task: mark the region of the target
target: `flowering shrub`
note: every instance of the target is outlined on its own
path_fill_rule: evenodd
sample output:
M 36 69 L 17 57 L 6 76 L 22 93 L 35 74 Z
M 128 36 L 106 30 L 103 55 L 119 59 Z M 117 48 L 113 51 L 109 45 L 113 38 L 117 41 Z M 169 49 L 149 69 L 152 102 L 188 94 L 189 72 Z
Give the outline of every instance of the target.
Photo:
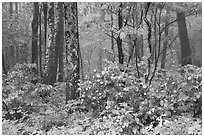
M 138 102 L 139 103 L 145 100 L 148 89 L 148 86 L 143 82 L 145 81 L 141 78 L 137 78 L 135 73 L 130 72 L 124 73 L 126 72 L 121 72 L 117 65 L 113 64 L 109 64 L 109 66 L 105 67 L 103 71 L 99 72 L 95 72 L 94 76 L 90 78 L 88 78 L 80 84 L 80 88 L 82 96 L 81 98 L 83 102 L 88 108 L 93 110 L 96 111 L 100 111 L 104 110 L 107 104 L 107 101 L 112 101 L 117 104 L 120 103 L 126 102 L 126 103 L 131 105 L 134 109 L 134 111 L 137 111 L 139 106 Z
M 52 86 L 39 83 L 35 84 L 31 83 L 32 69 L 27 69 L 33 65 L 20 65 L 6 76 L 3 77 L 3 123 L 2 121 L 3 134 L 46 135 L 60 134 L 67 135 L 79 134 L 92 135 L 98 134 L 107 135 L 116 135 L 151 134 L 155 135 L 159 134 L 163 135 L 174 134 L 202 134 L 201 130 L 202 98 L 202 82 L 201 68 L 190 65 L 185 66 L 180 68 L 178 72 L 173 72 L 165 70 L 160 70 L 156 73 L 151 85 L 145 84 L 145 79 L 147 72 L 144 62 L 140 62 L 138 66 L 140 77 L 138 75 L 138 71 L 132 66 L 125 68 L 121 71 L 117 65 L 110 62 L 105 62 L 102 72 L 96 71 L 92 77 L 88 77 L 79 84 L 79 90 L 81 94 L 80 98 L 76 100 L 71 100 L 65 105 L 66 83 L 60 82 Z M 25 73 L 29 73 L 30 77 L 26 77 Z M 20 74 L 16 75 L 19 70 Z
M 201 117 L 202 109 L 201 110 L 202 104 L 202 85 L 201 80 L 202 76 L 201 72 L 201 68 L 196 67 L 191 65 L 187 65 L 179 69 L 179 72 L 169 72 L 165 74 L 165 79 L 160 78 L 160 81 L 155 82 L 149 91 L 148 94 L 151 99 L 151 107 L 154 111 L 156 110 L 160 111 L 161 114 L 165 114 L 169 116 L 175 115 L 173 114 L 179 115 L 183 113 L 187 113 L 191 115 L 192 116 L 196 116 L 196 115 Z M 184 72 L 180 73 L 178 73 L 182 70 Z
M 148 86 L 145 82 L 144 77 L 146 72 L 142 65 L 141 65 L 139 69 L 144 71 L 141 73 L 144 74 L 142 77 L 138 78 L 136 72 L 129 71 L 125 72 L 121 72 L 117 65 L 109 63 L 102 72 L 95 72 L 95 76 L 88 78 L 80 84 L 80 88 L 82 95 L 82 100 L 83 104 L 95 113 L 99 115 L 107 109 L 115 110 L 114 109 L 115 106 L 119 106 L 120 103 L 125 103 L 132 108 L 132 112 L 137 116 L 135 117 L 139 119 L 139 122 L 145 126 L 152 124 L 156 127 L 159 123 L 157 118 L 161 116 L 170 117 L 174 115 L 179 115 L 187 113 L 191 116 L 201 115 L 202 111 L 201 107 L 202 105 L 202 100 L 201 69 L 191 65 L 181 67 L 179 72 L 167 72 L 163 70 L 158 71 L 155 75 L 155 79 L 151 86 Z M 183 70 L 182 74 L 180 71 Z

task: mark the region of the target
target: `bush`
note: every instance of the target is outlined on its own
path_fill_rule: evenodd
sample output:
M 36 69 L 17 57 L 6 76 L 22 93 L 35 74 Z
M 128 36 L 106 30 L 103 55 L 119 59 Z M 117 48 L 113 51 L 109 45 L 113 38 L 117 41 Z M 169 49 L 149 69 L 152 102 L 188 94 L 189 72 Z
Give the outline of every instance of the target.
M 82 95 L 82 100 L 83 104 L 97 116 L 100 116 L 107 108 L 113 110 L 122 103 L 126 103 L 131 109 L 132 107 L 132 112 L 143 126 L 147 126 L 151 124 L 155 127 L 160 123 L 157 119 L 161 116 L 167 117 L 182 115 L 186 113 L 193 117 L 202 115 L 202 98 L 201 69 L 191 65 L 188 65 L 180 68 L 178 72 L 171 72 L 163 70 L 158 71 L 155 75 L 155 79 L 151 86 L 148 86 L 145 82 L 145 70 L 143 65 L 139 65 L 139 69 L 143 75 L 139 78 L 136 71 L 132 71 L 128 70 L 126 72 L 122 72 L 115 64 L 108 62 L 104 69 L 100 72 L 95 71 L 95 75 L 85 80 L 80 84 L 80 88 Z M 111 118 L 113 118 L 111 113 Z
M 113 135 L 118 134 L 122 135 L 143 134 L 159 134 L 163 135 L 172 134 L 201 134 L 201 128 L 202 102 L 202 82 L 201 68 L 190 65 L 185 66 L 180 68 L 178 72 L 173 72 L 165 70 L 160 70 L 156 72 L 152 85 L 148 85 L 146 80 L 147 72 L 144 62 L 140 62 L 139 67 L 140 78 L 134 66 L 127 68 L 123 68 L 123 72 L 117 65 L 110 62 L 105 62 L 103 71 L 96 71 L 92 77 L 88 77 L 79 83 L 79 90 L 81 97 L 77 100 L 71 100 L 65 105 L 66 83 L 60 82 L 52 86 L 39 83 L 32 84 L 32 65 L 26 64 L 16 66 L 8 75 L 3 77 L 3 128 L 4 134 L 51 134 L 65 134 L 63 135 L 77 134 L 96 135 L 94 134 Z M 25 76 L 29 72 L 29 77 Z

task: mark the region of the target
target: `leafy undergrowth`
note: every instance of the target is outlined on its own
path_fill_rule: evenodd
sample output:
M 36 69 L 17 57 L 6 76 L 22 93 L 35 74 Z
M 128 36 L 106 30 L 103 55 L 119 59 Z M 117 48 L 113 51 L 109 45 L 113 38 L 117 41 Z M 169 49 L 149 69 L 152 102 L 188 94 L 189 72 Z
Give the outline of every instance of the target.
M 90 135 L 178 135 L 202 135 L 202 75 L 201 68 L 190 65 L 182 67 L 177 71 L 173 72 L 165 70 L 159 70 L 156 74 L 151 86 L 145 83 L 146 68 L 145 63 L 141 61 L 139 65 L 140 77 L 138 77 L 136 69 L 132 66 L 122 73 L 116 64 L 108 62 L 104 65 L 104 70 L 100 72 L 96 71 L 94 77 L 88 77 L 80 83 L 80 87 L 77 91 L 81 93 L 80 99 L 72 100 L 65 104 L 66 83 L 57 83 L 53 86 L 37 83 L 32 83 L 36 78 L 33 71 L 36 66 L 32 64 L 17 64 L 14 68 L 7 76 L 3 76 L 3 88 L 2 92 L 3 96 L 3 110 L 2 133 L 5 135 L 71 135 L 75 134 Z

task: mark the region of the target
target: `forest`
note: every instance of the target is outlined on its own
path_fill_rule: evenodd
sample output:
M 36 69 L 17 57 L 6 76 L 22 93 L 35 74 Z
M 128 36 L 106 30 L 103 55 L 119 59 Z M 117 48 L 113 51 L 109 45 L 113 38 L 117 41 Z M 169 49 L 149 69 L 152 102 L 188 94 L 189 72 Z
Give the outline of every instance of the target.
M 202 135 L 202 2 L 197 2 L 2 2 L 2 118 L 2 135 L 8 135 Z

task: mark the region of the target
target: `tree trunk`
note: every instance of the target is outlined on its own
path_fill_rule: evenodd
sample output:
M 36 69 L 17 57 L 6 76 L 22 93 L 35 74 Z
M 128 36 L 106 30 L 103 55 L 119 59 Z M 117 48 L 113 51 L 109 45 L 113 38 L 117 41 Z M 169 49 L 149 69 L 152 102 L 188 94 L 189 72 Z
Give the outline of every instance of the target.
M 17 14 L 18 12 L 18 4 L 19 3 L 15 2 L 15 10 Z
M 43 2 L 43 6 L 44 20 L 44 42 L 45 46 L 44 48 L 45 50 L 44 49 L 45 62 L 46 62 L 46 57 L 47 43 L 47 8 L 48 10 L 47 2 Z M 46 63 L 45 64 L 46 67 Z
M 99 57 L 98 68 L 101 72 L 102 70 L 102 58 L 103 50 L 101 46 L 99 48 Z
M 15 48 L 13 44 L 10 44 L 9 46 L 11 61 L 12 62 L 8 64 L 12 67 L 15 65 Z M 13 16 L 13 2 L 10 2 L 9 4 L 10 8 L 9 9 L 11 22 L 10 23 L 10 30 L 13 31 L 14 29 L 12 18 Z M 15 35 L 11 34 L 10 38 L 13 42 L 14 38 L 14 36 Z
M 115 63 L 115 58 L 114 45 L 114 33 L 112 29 L 111 32 L 111 49 L 113 53 L 114 57 L 113 63 L 114 61 Z M 111 14 L 111 26 L 113 29 L 114 22 L 113 18 L 113 14 Z
M 11 67 L 13 67 L 14 66 L 16 62 L 15 51 L 15 47 L 12 45 L 10 45 L 9 48 L 10 48 L 10 52 L 11 62 Z
M 144 55 L 144 49 L 143 38 L 143 34 L 141 34 L 141 59 Z
M 2 62 L 3 74 L 7 74 L 7 71 L 5 61 L 3 50 L 2 51 Z
M 189 41 L 187 30 L 185 18 L 184 12 L 177 12 L 178 29 L 178 31 L 180 40 L 181 50 L 181 57 L 182 61 L 181 65 L 183 66 L 187 64 L 192 64 L 191 55 L 191 50 L 190 46 Z
M 80 68 L 79 49 L 79 43 L 78 28 L 78 24 L 77 7 L 77 3 L 75 2 L 68 2 L 70 3 L 65 3 L 64 7 L 65 13 L 65 36 L 66 46 L 69 45 L 69 50 L 71 58 L 70 62 L 68 63 L 71 63 L 71 67 L 69 80 L 67 80 L 67 88 L 66 90 L 68 96 L 69 94 L 68 92 L 72 92 L 70 93 L 70 98 L 67 96 L 66 97 L 66 101 L 67 103 L 68 99 L 76 99 L 78 96 L 79 98 L 79 92 L 77 92 L 79 80 L 80 78 Z
M 40 76 L 43 77 L 42 70 L 42 40 L 41 37 L 42 39 L 42 34 L 41 21 L 41 11 L 42 11 L 40 8 L 39 19 L 39 66 Z M 42 8 L 42 7 L 43 6 L 39 7 Z
M 11 2 L 9 3 L 10 9 L 9 7 L 10 16 L 10 20 L 12 18 L 13 14 L 13 2 Z
M 165 35 L 165 41 L 163 43 L 163 51 L 162 49 L 163 52 L 161 62 L 161 69 L 165 69 L 166 56 L 168 41 L 167 39 L 168 35 L 168 28 L 167 26 L 164 31 Z M 169 19 L 168 14 L 169 14 L 167 11 L 167 15 L 165 16 L 167 16 L 166 20 L 165 25 L 166 26 L 169 24 Z
M 38 64 L 38 21 L 39 7 L 38 2 L 34 2 L 33 5 L 34 11 L 33 9 L 33 13 L 32 28 L 32 63 Z
M 120 38 L 120 34 L 117 38 L 118 53 L 119 63 L 122 64 L 124 63 L 124 56 L 122 46 L 122 39 Z M 122 14 L 121 16 L 122 10 L 122 2 L 119 7 L 118 16 L 118 23 L 119 31 L 122 27 L 123 23 Z
M 54 37 L 55 39 L 54 35 L 55 30 L 54 23 L 55 25 L 54 10 L 54 2 L 51 2 L 50 5 L 51 6 L 49 10 L 49 14 L 48 17 L 49 15 L 48 19 L 50 32 L 49 38 L 50 42 L 49 50 L 49 54 L 48 69 L 48 73 L 46 77 L 45 82 L 47 84 L 53 85 L 56 81 L 56 77 L 55 68 L 57 66 L 54 66 L 55 58 L 54 59 L 55 55 L 54 53 L 55 47 L 55 42 Z
M 64 46 L 64 21 L 63 19 L 64 15 L 63 17 L 64 12 L 63 7 L 63 3 L 61 2 L 58 3 L 59 15 L 58 30 L 56 41 L 56 43 L 58 46 L 58 50 L 59 54 L 58 52 L 59 66 L 59 73 L 58 80 L 59 82 L 63 82 L 64 68 L 63 60 Z

